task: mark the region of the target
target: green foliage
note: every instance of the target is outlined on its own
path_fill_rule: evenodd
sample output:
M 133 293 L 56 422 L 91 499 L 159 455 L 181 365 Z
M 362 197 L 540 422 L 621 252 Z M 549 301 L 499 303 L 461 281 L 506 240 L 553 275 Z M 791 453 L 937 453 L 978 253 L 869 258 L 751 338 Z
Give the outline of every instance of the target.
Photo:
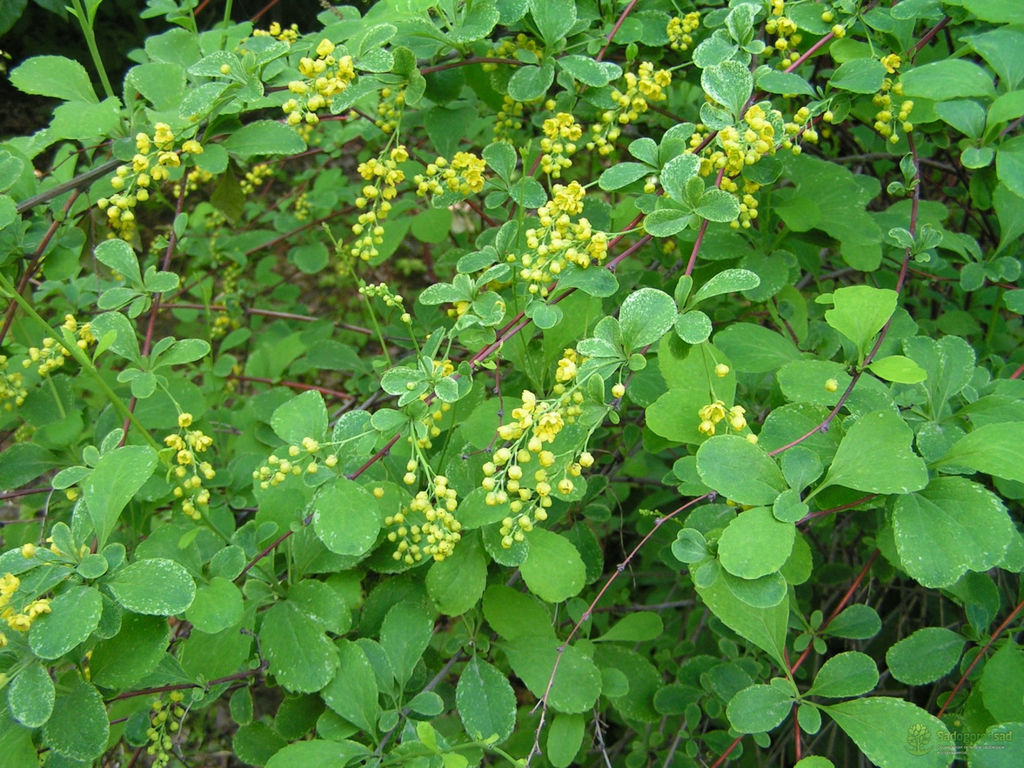
M 0 138 L 0 731 L 0 764 L 63 766 L 208 762 L 229 750 L 240 765 L 287 766 L 761 765 L 1014 766 L 1022 764 L 1024 653 L 1019 645 L 1024 413 L 1021 236 L 1024 232 L 1024 35 L 1019 4 L 1006 0 L 591 2 L 583 0 L 406 0 L 333 6 L 295 26 L 214 18 L 195 0 L 150 0 L 139 16 L 152 26 L 124 63 L 96 43 L 101 1 L 38 2 L 81 30 L 88 58 L 43 54 L 10 63 L 10 86 L 53 109 L 33 134 Z M 0 30 L 12 29 L 27 3 L 0 8 Z

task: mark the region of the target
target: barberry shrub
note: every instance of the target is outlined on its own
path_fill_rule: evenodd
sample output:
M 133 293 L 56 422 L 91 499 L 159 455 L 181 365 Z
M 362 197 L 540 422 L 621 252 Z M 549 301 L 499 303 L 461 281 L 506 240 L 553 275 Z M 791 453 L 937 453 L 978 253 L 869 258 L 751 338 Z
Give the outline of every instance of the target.
M 56 102 L 47 128 L 0 142 L 0 421 L 3 542 L 0 576 L 0 764 L 7 766 L 201 765 L 233 753 L 235 764 L 278 767 L 531 765 L 879 767 L 1024 766 L 1020 501 L 1024 496 L 1024 405 L 1020 239 L 1024 229 L 1024 7 L 1012 0 L 701 0 L 395 0 L 326 8 L 312 27 L 214 18 L 204 2 L 149 0 L 144 15 L 167 23 L 132 52 L 122 82 L 107 75 L 94 36 L 99 0 L 71 3 L 90 57 L 39 56 L 9 63 L 13 87 Z

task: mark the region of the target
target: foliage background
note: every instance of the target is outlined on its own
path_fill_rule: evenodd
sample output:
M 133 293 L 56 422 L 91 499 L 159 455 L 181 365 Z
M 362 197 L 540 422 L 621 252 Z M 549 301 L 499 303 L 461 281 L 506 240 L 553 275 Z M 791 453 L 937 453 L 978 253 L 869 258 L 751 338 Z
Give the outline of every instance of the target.
M 1024 484 L 1020 236 L 1024 232 L 1023 13 L 1013 0 L 787 1 L 396 0 L 339 7 L 75 0 L 69 5 L 7 2 L 0 13 L 9 109 L 0 144 L 0 286 L 6 305 L 0 339 L 0 520 L 0 765 L 215 765 L 742 765 L 1019 766 L 1024 758 L 1020 505 Z

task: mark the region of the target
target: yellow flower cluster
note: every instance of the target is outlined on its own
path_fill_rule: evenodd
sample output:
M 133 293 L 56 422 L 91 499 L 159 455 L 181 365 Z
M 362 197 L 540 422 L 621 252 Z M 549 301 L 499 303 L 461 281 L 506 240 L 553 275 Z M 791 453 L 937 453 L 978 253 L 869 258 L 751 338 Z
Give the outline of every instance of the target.
M 38 375 L 42 377 L 61 367 L 65 363 L 67 350 L 63 345 L 50 337 L 45 337 L 42 342 L 42 347 L 29 347 L 28 352 L 28 357 L 21 362 L 26 369 L 36 365 Z M 73 335 L 77 336 L 76 345 L 79 349 L 85 350 L 90 345 L 96 343 L 96 338 L 93 334 L 89 323 L 79 324 L 73 315 L 67 314 L 61 328 Z
M 289 92 L 295 95 L 282 105 L 282 110 L 287 116 L 287 124 L 294 126 L 304 123 L 314 125 L 319 122 L 318 111 L 331 106 L 332 98 L 346 90 L 355 78 L 354 59 L 349 55 L 344 55 L 339 58 L 334 58 L 335 45 L 326 38 L 320 41 L 315 50 L 316 58 L 306 57 L 301 58 L 298 67 L 302 79 L 291 80 L 288 85 Z
M 543 47 L 533 39 L 522 33 L 518 33 L 514 38 L 505 38 L 495 47 L 491 51 L 488 57 L 507 58 L 517 58 L 519 50 L 524 50 L 530 53 L 539 61 L 543 59 L 544 53 Z M 486 62 L 482 65 L 483 71 L 495 71 L 499 65 L 491 62 Z
M 590 221 L 585 217 L 573 220 L 583 209 L 583 198 L 585 191 L 578 182 L 574 181 L 567 185 L 554 184 L 551 200 L 538 209 L 540 228 L 528 228 L 525 233 L 527 247 L 530 251 L 518 257 L 521 265 L 519 276 L 528 282 L 528 291 L 543 298 L 548 295 L 548 285 L 570 263 L 584 269 L 595 263 L 601 263 L 607 256 L 608 239 L 606 233 L 593 231 Z M 509 255 L 508 262 L 514 262 L 517 256 Z
M 204 480 L 212 480 L 216 474 L 209 462 L 200 459 L 198 455 L 204 453 L 212 446 L 213 440 L 202 431 L 189 429 L 193 422 L 193 415 L 184 411 L 178 415 L 179 432 L 164 437 L 164 443 L 175 452 L 173 474 L 178 484 L 173 489 L 174 498 L 182 499 L 182 510 L 187 516 L 196 521 L 200 520 L 202 516 L 201 511 L 208 507 L 210 499 L 210 491 L 202 486 Z
M 781 117 L 776 110 L 771 110 L 772 114 L 767 113 L 762 105 L 756 103 L 747 110 L 742 121 L 736 126 L 729 126 L 720 130 L 716 138 L 716 147 L 702 160 L 701 174 L 707 176 L 723 168 L 727 177 L 734 177 L 740 174 L 745 166 L 755 164 L 762 156 L 774 154 L 778 142 L 782 137 L 776 138 L 776 124 L 781 122 Z M 693 146 L 699 145 L 703 140 L 696 132 L 690 141 Z
M 893 96 L 902 97 L 902 84 L 887 77 L 883 81 L 881 89 L 873 97 L 873 104 L 878 108 L 873 125 L 876 132 L 893 144 L 898 143 L 900 137 L 896 130 L 898 124 L 905 133 L 909 133 L 914 129 L 914 125 L 908 120 L 915 103 L 908 99 L 900 99 L 898 107 L 894 112 L 894 103 Z M 896 54 L 890 54 L 881 60 L 889 73 L 896 74 L 901 64 L 900 57 Z
M 30 602 L 19 609 L 12 604 L 12 600 L 20 585 L 18 577 L 8 572 L 0 580 L 0 617 L 10 629 L 20 632 L 27 632 L 37 617 L 51 612 L 49 599 L 39 599 Z M 0 631 L 0 648 L 6 647 L 8 641 L 6 636 Z
M 543 154 L 540 161 L 540 167 L 543 172 L 556 179 L 560 178 L 563 170 L 568 169 L 572 164 L 571 157 L 577 150 L 577 142 L 582 138 L 583 130 L 571 113 L 559 112 L 553 117 L 545 119 L 542 125 L 544 136 L 540 143 Z
M 5 411 L 12 411 L 15 407 L 23 404 L 28 393 L 24 385 L 23 375 L 19 372 L 7 372 L 8 356 L 0 355 L 0 401 Z
M 130 236 L 134 228 L 134 209 L 138 203 L 149 200 L 151 184 L 169 179 L 170 169 L 180 167 L 183 155 L 197 155 L 203 152 L 203 146 L 193 138 L 185 140 L 178 151 L 174 149 L 176 138 L 169 125 L 159 122 L 154 125 L 153 136 L 142 131 L 135 136 L 136 151 L 130 165 L 122 165 L 117 167 L 110 183 L 115 191 L 111 196 L 100 198 L 97 202 L 98 209 L 106 211 L 109 227 L 124 238 Z
M 513 99 L 505 93 L 502 104 L 496 115 L 496 119 L 493 130 L 494 140 L 513 143 L 513 135 L 522 128 L 524 115 L 524 104 Z
M 779 65 L 782 69 L 799 60 L 800 55 L 795 47 L 802 42 L 802 35 L 798 33 L 798 25 L 785 14 L 785 0 L 771 0 L 771 14 L 765 24 L 765 31 L 767 35 L 774 36 L 775 38 L 768 50 L 768 54 L 773 49 L 779 53 L 781 57 Z
M 612 89 L 611 97 L 617 106 L 613 109 L 604 111 L 601 116 L 600 122 L 591 127 L 591 138 L 586 145 L 588 150 L 597 150 L 600 155 L 608 155 L 614 150 L 613 143 L 621 134 L 621 126 L 634 122 L 640 115 L 648 110 L 649 104 L 664 101 L 667 97 L 664 90 L 671 84 L 672 79 L 671 72 L 665 69 L 655 70 L 652 62 L 641 62 L 636 73 L 626 72 L 624 76 L 624 90 Z
M 392 207 L 391 201 L 397 196 L 397 185 L 405 180 L 405 174 L 397 165 L 408 160 L 409 156 L 404 144 L 392 148 L 385 160 L 374 158 L 359 164 L 357 171 L 367 184 L 362 187 L 360 196 L 355 199 L 355 206 L 362 210 L 351 229 L 356 238 L 349 250 L 351 256 L 367 262 L 379 254 L 376 246 L 383 243 L 384 228 L 381 222 L 386 218 Z
M 429 449 L 433 446 L 432 439 L 440 436 L 442 432 L 440 424 L 444 417 L 451 409 L 451 404 L 444 402 L 440 402 L 434 407 L 428 410 L 419 422 L 423 425 L 425 435 L 416 439 L 416 445 L 421 449 Z M 449 360 L 443 360 L 442 376 L 450 375 L 455 370 Z M 438 365 L 442 365 L 439 361 L 434 361 L 436 370 Z
M 396 90 L 386 87 L 381 89 L 377 110 L 378 114 L 374 122 L 377 127 L 386 134 L 390 134 L 396 131 L 400 125 L 402 115 L 404 114 L 405 102 L 406 97 L 404 88 Z
M 508 548 L 518 541 L 538 523 L 546 520 L 554 491 L 567 496 L 576 488 L 573 479 L 580 476 L 583 468 L 593 465 L 593 457 L 585 451 L 576 456 L 575 448 L 557 455 L 547 447 L 554 441 L 566 424 L 573 424 L 581 412 L 581 405 L 584 399 L 576 380 L 580 359 L 575 349 L 566 349 L 557 365 L 552 398 L 540 401 L 532 391 L 524 390 L 521 396 L 521 405 L 512 411 L 512 421 L 499 427 L 496 434 L 505 444 L 493 452 L 490 460 L 484 464 L 482 486 L 486 492 L 485 503 L 491 507 L 508 503 L 511 515 L 503 519 L 500 529 L 503 547 Z M 535 458 L 539 467 L 531 472 L 528 466 Z
M 283 483 L 289 476 L 313 475 L 320 471 L 321 462 L 319 454 L 324 447 L 319 441 L 307 435 L 297 444 L 288 445 L 287 458 L 270 455 L 266 464 L 253 471 L 252 476 L 263 491 Z M 323 465 L 332 470 L 338 463 L 338 457 L 336 453 L 328 453 L 322 460 Z
M 153 758 L 151 765 L 155 768 L 165 768 L 170 762 L 173 746 L 173 734 L 178 732 L 180 728 L 180 721 L 185 717 L 186 711 L 181 703 L 184 699 L 184 695 L 179 691 L 173 691 L 169 693 L 170 707 L 167 707 L 161 699 L 157 698 L 151 706 L 150 726 L 146 732 L 148 743 L 146 750 L 147 754 Z
M 425 174 L 416 174 L 412 181 L 417 184 L 416 194 L 422 197 L 428 194 L 439 195 L 447 190 L 465 196 L 478 193 L 483 189 L 485 179 L 483 174 L 486 165 L 483 159 L 472 153 L 460 151 L 456 153 L 450 163 L 443 157 L 437 157 L 435 161 L 427 165 Z
M 287 28 L 282 28 L 281 24 L 275 21 L 270 24 L 267 30 L 253 29 L 253 37 L 272 37 L 278 40 L 291 44 L 295 42 L 299 35 L 299 30 L 298 25 L 293 23 Z
M 239 186 L 243 194 L 248 195 L 252 194 L 265 180 L 273 175 L 273 170 L 269 164 L 265 163 L 258 163 L 245 173 L 244 177 L 240 182 Z
M 407 506 L 402 507 L 401 512 L 385 517 L 385 525 L 395 528 L 387 534 L 388 541 L 397 544 L 392 558 L 408 565 L 421 561 L 426 556 L 441 561 L 450 556 L 461 537 L 461 524 L 455 515 L 458 505 L 457 492 L 448 485 L 448 478 L 443 475 L 435 475 L 430 482 L 430 491 L 420 490 Z M 415 460 L 410 460 L 411 464 L 416 465 Z
M 740 200 L 740 211 L 737 218 L 729 224 L 734 229 L 750 229 L 753 221 L 758 217 L 758 201 L 754 194 L 760 189 L 760 185 L 750 180 L 742 180 L 742 186 L 732 179 L 723 178 L 721 188 L 735 195 Z
M 746 409 L 738 405 L 726 409 L 723 400 L 716 400 L 698 409 L 698 415 L 700 422 L 698 430 L 701 434 L 712 436 L 716 434 L 717 425 L 724 420 L 728 428 L 738 433 L 742 432 L 749 426 L 745 417 Z M 757 443 L 757 436 L 751 432 L 746 435 L 747 442 Z
M 666 30 L 669 40 L 669 45 L 672 50 L 683 52 L 689 50 L 693 43 L 693 33 L 700 27 L 700 12 L 692 11 L 681 17 L 672 17 L 668 23 Z
M 184 188 L 186 196 L 190 193 L 197 191 L 200 185 L 208 183 L 214 178 L 213 173 L 197 167 L 190 170 L 185 177 L 185 186 Z M 182 190 L 181 183 L 176 183 L 173 187 L 173 194 L 176 199 L 181 194 Z

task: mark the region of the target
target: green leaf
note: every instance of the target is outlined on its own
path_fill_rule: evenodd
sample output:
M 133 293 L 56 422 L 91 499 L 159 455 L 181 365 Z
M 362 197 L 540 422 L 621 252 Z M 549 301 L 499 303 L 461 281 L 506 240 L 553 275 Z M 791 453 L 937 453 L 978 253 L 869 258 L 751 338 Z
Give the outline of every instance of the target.
M 525 636 L 509 641 L 504 647 L 513 671 L 526 685 L 535 696 L 541 697 L 548 691 L 553 671 L 555 672 L 548 698 L 549 706 L 557 712 L 570 713 L 585 712 L 591 708 L 601 692 L 601 675 L 593 661 L 574 645 L 566 645 L 559 661 L 559 647 L 563 644 L 556 639 L 537 636 Z
M 699 562 L 709 555 L 706 539 L 701 532 L 694 528 L 683 528 L 678 531 L 675 541 L 671 545 L 672 554 L 681 562 L 690 564 Z
M 383 522 L 378 500 L 360 484 L 345 477 L 339 477 L 319 489 L 313 501 L 313 527 L 318 537 L 330 551 L 342 555 L 361 556 L 369 552 L 375 544 Z
M 209 342 L 202 339 L 190 338 L 174 341 L 169 348 L 160 355 L 158 360 L 154 362 L 153 368 L 166 367 L 177 365 L 181 365 L 199 360 L 209 354 L 211 348 Z
M 433 631 L 434 619 L 421 604 L 408 600 L 395 605 L 386 613 L 380 632 L 380 641 L 390 661 L 400 686 L 404 686 L 411 676 L 414 669 L 430 641 Z
M 94 647 L 90 661 L 91 680 L 97 685 L 109 689 L 126 689 L 153 671 L 165 657 L 170 631 L 168 623 L 164 618 L 127 613 L 122 616 L 120 630 L 115 636 L 99 643 Z
M 1024 759 L 1024 750 L 1021 746 L 1024 741 L 1024 724 L 1016 722 L 989 726 L 982 737 L 967 747 L 968 761 L 969 768 L 1017 768 Z
M 868 345 L 889 319 L 895 310 L 898 296 L 895 291 L 888 289 L 881 289 L 866 285 L 844 287 L 836 290 L 832 295 L 833 307 L 825 312 L 825 319 L 829 326 L 840 332 L 856 345 L 861 355 L 866 353 Z
M 694 210 L 697 215 L 710 221 L 722 223 L 735 220 L 740 212 L 740 203 L 734 195 L 717 188 L 708 188 L 701 196 L 699 201 Z
M 118 602 L 128 610 L 139 614 L 165 616 L 181 614 L 191 605 L 196 593 L 195 583 L 183 566 L 172 560 L 160 558 L 139 559 L 117 572 L 105 584 Z
M 996 168 L 998 178 L 1018 197 L 1024 196 L 1024 136 L 1019 136 L 1006 142 L 999 146 L 996 157 Z
M 278 407 L 271 416 L 270 425 L 279 438 L 292 445 L 301 445 L 303 438 L 308 437 L 321 442 L 327 434 L 328 416 L 322 395 L 315 391 L 307 391 L 290 399 Z
M 789 613 L 789 601 L 788 596 L 777 605 L 769 608 L 756 608 L 745 603 L 733 592 L 725 578 L 720 577 L 708 586 L 696 586 L 697 592 L 701 599 L 717 618 L 738 635 L 768 653 L 777 664 L 781 665 L 785 663 L 784 654 Z
M 623 302 L 620 309 L 619 319 L 624 345 L 627 351 L 634 351 L 658 341 L 672 326 L 677 314 L 677 308 L 671 297 L 664 292 L 654 288 L 644 287 L 630 294 Z
M 624 187 L 638 180 L 654 173 L 655 169 L 643 163 L 631 162 L 620 162 L 603 171 L 598 181 L 598 186 L 605 191 L 613 191 Z
M 993 96 L 995 91 L 992 76 L 981 67 L 965 59 L 946 58 L 909 69 L 901 73 L 900 81 L 903 87 L 903 97 L 908 98 L 925 98 L 939 101 L 980 96 Z
M 553 718 L 547 737 L 545 755 L 555 768 L 565 768 L 572 764 L 582 744 L 585 730 L 585 720 L 582 714 L 569 714 L 559 713 Z
M 871 493 L 897 493 L 904 494 L 920 490 L 928 484 L 928 472 L 923 460 L 911 450 L 913 431 L 897 413 L 890 411 L 875 411 L 862 416 L 848 428 L 825 478 L 812 495 L 829 486 L 837 485 Z
M 712 331 L 712 323 L 709 317 L 703 312 L 699 310 L 692 310 L 679 315 L 676 319 L 674 326 L 676 334 L 685 342 L 689 344 L 700 344 L 708 339 Z
M 240 591 L 231 580 L 221 577 L 213 577 L 208 584 L 199 587 L 193 602 L 186 612 L 186 619 L 192 623 L 196 630 L 208 633 L 216 633 L 235 625 L 241 620 L 243 611 L 243 599 Z
M 426 590 L 439 612 L 449 616 L 460 616 L 474 607 L 483 595 L 487 578 L 487 559 L 476 537 L 464 537 L 449 556 L 431 565 L 426 577 Z
M 456 689 L 456 707 L 467 733 L 476 740 L 486 740 L 495 736 L 497 743 L 503 742 L 513 733 L 516 717 L 516 701 L 514 692 L 505 675 L 492 665 L 474 655 L 462 670 Z
M 48 721 L 53 711 L 55 696 L 55 688 L 47 670 L 42 664 L 34 661 L 18 673 L 10 683 L 7 699 L 11 715 L 26 728 L 38 728 Z
M 732 323 L 714 336 L 714 343 L 728 358 L 737 371 L 745 373 L 764 373 L 775 370 L 793 360 L 800 360 L 801 354 L 791 341 L 780 334 L 764 327 L 747 323 Z
M 980 138 L 985 129 L 986 115 L 985 109 L 976 101 L 968 100 L 954 100 L 945 102 L 941 102 L 935 105 L 935 110 L 941 119 L 962 133 L 969 137 L 976 139 Z
M 523 579 L 530 591 L 548 602 L 556 603 L 578 594 L 585 584 L 585 566 L 575 546 L 565 537 L 542 528 L 536 528 L 528 534 L 529 551 L 520 568 Z
M 367 733 L 372 734 L 376 732 L 376 725 L 380 711 L 377 679 L 372 665 L 363 648 L 348 639 L 342 639 L 337 642 L 338 667 L 336 675 L 322 692 L 323 699 L 332 710 Z
M 659 613 L 641 610 L 628 614 L 611 627 L 602 635 L 596 638 L 594 642 L 615 642 L 638 643 L 656 639 L 661 635 L 664 629 L 664 625 Z
M 577 18 L 577 9 L 575 0 L 529 0 L 530 12 L 544 41 L 547 48 L 551 48 L 557 43 L 564 43 L 565 36 L 575 23 Z
M 247 764 L 254 765 L 264 765 L 278 751 L 286 747 L 286 741 L 266 723 L 261 721 L 255 721 L 239 728 L 232 738 L 232 751 L 237 758 Z
M 937 681 L 951 671 L 961 656 L 966 641 L 963 636 L 949 629 L 941 627 L 926 627 L 916 631 L 893 645 L 886 651 L 886 663 L 892 676 L 901 682 L 911 685 L 923 685 Z
M 758 287 L 761 281 L 757 274 L 745 269 L 727 269 L 718 273 L 700 287 L 686 306 L 692 308 L 704 300 L 727 293 L 749 290 Z
M 643 224 L 645 230 L 653 237 L 669 237 L 682 231 L 690 225 L 693 216 L 688 212 L 678 207 L 667 207 L 658 209 L 646 215 Z
M 0 488 L 7 490 L 14 489 L 26 484 L 53 468 L 56 463 L 56 457 L 44 448 L 33 443 L 21 442 L 10 446 L 0 454 Z
M 722 567 L 730 573 L 743 579 L 756 579 L 779 571 L 788 559 L 792 551 L 795 537 L 795 525 L 777 520 L 768 507 L 754 507 L 739 514 L 726 527 L 719 539 L 718 553 Z
M 60 56 L 45 55 L 29 58 L 9 73 L 10 83 L 25 93 L 55 98 L 70 101 L 81 101 L 94 103 L 98 101 L 87 71 L 79 62 Z
M 955 336 L 944 336 L 938 340 L 921 336 L 903 339 L 903 348 L 906 355 L 923 368 L 927 376 L 924 385 L 928 393 L 929 401 L 933 413 L 941 415 L 947 402 L 966 387 L 973 376 L 975 364 L 975 356 L 973 348 L 962 338 Z
M 924 381 L 927 377 L 925 370 L 909 358 L 901 355 L 891 355 L 874 360 L 868 367 L 870 371 L 883 380 L 904 384 L 912 384 Z
M 615 275 L 610 270 L 596 267 L 580 268 L 575 265 L 571 265 L 559 275 L 559 288 L 577 288 L 584 293 L 597 298 L 605 298 L 613 295 L 618 291 L 619 285 Z
M 719 492 L 734 502 L 745 505 L 769 505 L 788 486 L 777 464 L 764 449 L 738 435 L 718 435 L 706 440 L 697 451 L 697 471 L 702 481 L 709 487 Z
M 848 639 L 866 640 L 876 636 L 881 629 L 881 620 L 876 611 L 868 605 L 856 604 L 847 607 L 826 627 L 827 634 Z
M 771 685 L 755 684 L 741 690 L 730 699 L 727 707 L 726 714 L 733 729 L 741 733 L 757 733 L 769 731 L 778 726 L 789 714 L 793 705 L 793 696 L 781 687 Z
M 514 101 L 529 102 L 541 98 L 548 90 L 554 80 L 554 67 L 550 60 L 545 60 L 541 66 L 526 65 L 517 69 L 510 79 L 508 85 L 508 94 Z
M 840 65 L 829 80 L 829 84 L 834 88 L 862 94 L 874 93 L 879 90 L 886 75 L 886 70 L 879 60 L 866 58 L 861 58 L 848 61 Z
M 319 691 L 334 677 L 339 661 L 337 652 L 320 625 L 310 618 L 290 601 L 274 604 L 263 616 L 262 625 L 258 634 L 262 651 L 268 662 L 268 670 L 287 691 L 309 693 Z
M 365 745 L 349 740 L 338 741 L 317 739 L 289 744 L 274 754 L 266 763 L 265 768 L 292 768 L 299 766 L 306 768 L 341 768 L 356 759 L 368 755 L 370 751 Z
M 773 209 L 789 228 L 799 232 L 818 229 L 839 240 L 842 259 L 853 268 L 864 271 L 877 270 L 882 258 L 882 233 L 875 219 L 865 210 L 880 193 L 880 183 L 875 179 L 851 173 L 848 168 L 805 154 L 795 157 L 784 157 L 787 177 L 792 179 L 797 186 L 791 191 L 779 189 L 773 196 Z
M 473 3 L 471 7 L 467 5 L 467 10 L 459 25 L 449 33 L 450 39 L 459 44 L 470 43 L 483 38 L 490 34 L 501 18 L 493 0 L 482 0 Z M 392 30 L 391 35 L 395 34 L 396 28 L 392 25 L 388 25 Z
M 659 179 L 668 197 L 677 202 L 685 204 L 687 200 L 686 190 L 688 182 L 698 176 L 700 161 L 696 155 L 690 154 L 684 154 L 671 158 L 660 171 Z
M 272 120 L 259 120 L 248 124 L 230 134 L 221 144 L 230 154 L 239 159 L 246 160 L 256 156 L 281 155 L 293 155 L 306 150 L 306 144 L 294 129 L 282 123 Z
M 86 640 L 98 626 L 102 611 L 102 597 L 96 588 L 84 586 L 77 586 L 66 590 L 50 602 L 50 613 L 39 616 L 32 624 L 29 634 L 29 645 L 35 655 L 42 659 L 50 660 L 59 658 Z
M 53 714 L 43 727 L 44 742 L 58 754 L 70 759 L 88 763 L 99 757 L 106 749 L 110 731 L 107 712 L 101 695 L 93 685 L 82 680 L 76 680 L 55 701 Z
M 768 69 L 756 77 L 756 82 L 758 89 L 769 93 L 788 95 L 788 94 L 805 95 L 812 97 L 817 97 L 814 89 L 804 78 L 792 73 L 781 72 L 777 70 Z
M 531 596 L 502 585 L 492 585 L 485 592 L 482 604 L 483 614 L 491 628 L 502 638 L 510 640 L 522 637 L 538 636 L 554 639 L 554 633 L 551 618 L 543 604 Z
M 962 467 L 1004 479 L 1024 482 L 1024 443 L 1020 440 L 1024 422 L 1006 422 L 985 424 L 973 430 L 957 441 L 946 455 L 938 462 L 938 466 L 951 465 L 955 467 Z
M 864 653 L 851 651 L 837 654 L 828 659 L 818 672 L 811 687 L 805 694 L 830 698 L 841 698 L 861 695 L 874 689 L 878 682 L 879 676 L 874 660 Z
M 611 62 L 599 62 L 589 57 L 573 54 L 558 58 L 558 65 L 576 80 L 592 87 L 602 87 L 621 76 L 622 72 L 621 67 Z
M 151 62 L 132 67 L 128 72 L 125 79 L 126 85 L 135 89 L 158 110 L 163 111 L 175 110 L 185 94 L 186 77 L 184 69 L 180 65 L 169 62 Z
M 137 287 L 142 286 L 142 276 L 137 256 L 129 244 L 122 239 L 111 239 L 104 241 L 95 248 L 94 254 L 97 260 L 106 265 L 127 279 L 130 285 Z
M 926 587 L 949 587 L 967 571 L 984 571 L 996 566 L 1001 562 L 1016 529 L 1000 499 L 981 485 L 959 477 L 939 477 L 932 480 L 925 490 L 898 498 L 892 512 L 892 523 L 896 546 L 903 567 L 910 576 Z
M 747 67 L 737 61 L 730 59 L 705 68 L 701 74 L 701 85 L 706 94 L 716 102 L 730 111 L 735 118 L 742 117 L 743 109 L 753 90 L 753 77 Z
M 935 745 L 952 743 L 946 726 L 938 719 L 910 702 L 895 698 L 867 697 L 843 702 L 822 708 L 854 742 L 869 760 L 880 768 L 906 768 L 910 759 L 914 765 L 923 768 L 946 768 L 952 760 L 950 754 L 936 749 Z
M 835 768 L 834 763 L 830 760 L 824 757 L 818 756 L 809 756 L 803 758 L 794 765 L 794 768 Z M 801 716 L 801 725 L 803 725 L 803 719 Z
M 489 167 L 502 179 L 508 181 L 516 166 L 516 153 L 510 144 L 503 142 L 494 142 L 483 149 L 481 155 Z

